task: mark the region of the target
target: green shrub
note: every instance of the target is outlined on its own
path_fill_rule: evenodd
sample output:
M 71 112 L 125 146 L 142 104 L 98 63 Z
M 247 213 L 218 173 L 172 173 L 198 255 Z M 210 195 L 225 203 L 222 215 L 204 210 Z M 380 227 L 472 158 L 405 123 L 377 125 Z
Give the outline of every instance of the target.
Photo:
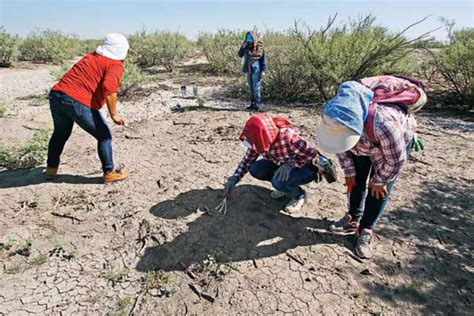
M 192 49 L 192 43 L 183 35 L 178 33 L 162 32 L 146 33 L 146 31 L 142 31 L 131 36 L 129 38 L 130 45 L 132 49 L 130 53 L 130 59 L 135 62 L 141 67 L 159 66 L 163 66 L 167 71 L 172 72 L 178 64 L 180 62 L 189 55 Z
M 36 31 L 29 34 L 26 39 L 22 41 L 19 49 L 20 53 L 20 60 L 45 63 L 60 64 L 78 55 L 80 51 L 80 44 L 78 39 L 70 35 L 64 34 L 58 31 L 45 30 L 43 31 Z
M 427 73 L 426 75 L 431 85 L 434 96 L 438 95 L 443 101 L 456 103 L 460 106 L 466 105 L 474 108 L 474 85 L 473 81 L 474 75 L 474 27 L 450 33 L 450 44 L 438 52 L 432 52 L 432 59 L 425 63 L 424 68 Z
M 291 101 L 305 99 L 313 88 L 313 83 L 310 79 L 310 69 L 304 60 L 304 50 L 299 38 L 290 32 L 286 33 L 278 33 L 273 32 L 265 34 L 263 38 L 270 71 L 268 75 L 262 81 L 264 95 L 267 99 Z
M 6 148 L 0 145 L 0 166 L 9 169 L 32 168 L 40 165 L 45 162 L 47 156 L 48 144 L 51 133 L 51 129 L 44 129 L 36 132 L 30 140 L 25 144 L 17 148 Z
M 211 70 L 216 73 L 221 74 L 233 74 L 233 75 L 241 73 L 242 63 L 242 59 L 238 57 L 237 52 L 245 36 L 246 32 L 240 31 L 219 30 L 216 34 L 204 33 L 200 34 L 197 41 L 198 46 L 210 64 Z
M 17 36 L 13 36 L 6 32 L 2 25 L 0 28 L 0 67 L 9 67 L 13 61 L 17 58 L 18 52 L 19 40 Z
M 96 48 L 103 43 L 103 40 L 95 39 L 87 39 L 83 40 L 80 40 L 79 43 L 80 46 L 78 54 L 82 56 L 92 51 L 95 51 Z
M 415 49 L 413 44 L 419 40 L 408 40 L 400 34 L 392 34 L 386 28 L 374 25 L 375 17 L 368 16 L 359 20 L 333 27 L 334 18 L 329 20 L 327 27 L 319 30 L 313 30 L 303 25 L 296 23 L 294 29 L 285 34 L 271 33 L 263 37 L 266 47 L 269 63 L 270 74 L 264 82 L 266 98 L 290 101 L 295 100 L 327 100 L 334 95 L 340 83 L 349 80 L 354 80 L 368 76 L 389 73 L 412 74 L 416 66 L 409 53 Z
M 124 71 L 123 76 L 120 87 L 119 95 L 126 96 L 132 93 L 132 91 L 139 87 L 143 83 L 144 83 L 146 78 L 144 74 L 138 66 L 133 62 L 127 59 L 124 63 Z
M 18 109 L 17 105 L 14 100 L 0 100 L 0 118 L 1 118 L 9 116 L 14 116 L 18 114 Z

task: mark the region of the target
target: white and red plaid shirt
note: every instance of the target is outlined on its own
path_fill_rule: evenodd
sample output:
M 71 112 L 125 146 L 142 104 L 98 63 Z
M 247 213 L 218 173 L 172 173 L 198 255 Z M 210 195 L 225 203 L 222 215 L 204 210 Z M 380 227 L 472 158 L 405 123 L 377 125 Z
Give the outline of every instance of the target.
M 369 183 L 377 185 L 381 185 L 391 181 L 398 175 L 407 158 L 406 146 L 413 140 L 416 129 L 416 119 L 411 115 L 407 115 L 400 109 L 396 107 L 384 106 L 378 106 L 377 111 L 377 120 L 375 126 L 375 135 L 379 144 L 373 144 L 364 134 L 353 149 L 337 155 L 338 159 L 346 177 L 351 177 L 356 175 L 353 158 L 352 160 L 352 155 L 361 156 L 370 156 L 372 163 L 374 174 Z
M 269 150 L 262 155 L 263 158 L 272 162 L 279 166 L 288 163 L 293 167 L 300 168 L 310 165 L 315 157 L 318 156 L 318 152 L 315 147 L 304 139 L 296 128 L 292 127 L 283 127 L 280 130 L 276 140 L 271 145 Z M 239 180 L 247 173 L 250 165 L 258 159 L 259 153 L 253 149 L 248 149 L 233 175 L 239 179 Z

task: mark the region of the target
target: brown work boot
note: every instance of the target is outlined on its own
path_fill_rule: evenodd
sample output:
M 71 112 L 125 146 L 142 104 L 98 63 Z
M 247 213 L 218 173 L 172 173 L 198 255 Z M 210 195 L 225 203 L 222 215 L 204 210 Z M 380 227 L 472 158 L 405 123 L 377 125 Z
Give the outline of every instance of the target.
M 59 168 L 57 167 L 47 167 L 47 169 L 43 172 L 43 176 L 46 180 L 50 180 L 55 178 L 57 176 Z
M 124 180 L 128 178 L 129 174 L 126 170 L 114 170 L 102 176 L 105 183 L 110 183 Z

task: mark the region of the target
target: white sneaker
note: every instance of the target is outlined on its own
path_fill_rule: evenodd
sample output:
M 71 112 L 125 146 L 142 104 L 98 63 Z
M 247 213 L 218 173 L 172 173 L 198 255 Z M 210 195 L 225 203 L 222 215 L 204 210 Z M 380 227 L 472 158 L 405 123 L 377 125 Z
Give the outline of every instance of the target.
M 276 199 L 280 199 L 286 196 L 286 193 L 276 190 L 273 190 L 271 193 L 271 198 Z
M 284 211 L 291 214 L 292 213 L 299 212 L 305 203 L 305 198 L 301 198 L 301 199 L 291 199 L 285 207 Z
M 372 246 L 373 235 L 372 231 L 368 229 L 363 229 L 361 233 L 359 235 L 357 241 L 357 245 L 355 249 L 355 253 L 361 258 L 365 259 L 369 259 L 372 258 L 373 254 L 373 244 Z

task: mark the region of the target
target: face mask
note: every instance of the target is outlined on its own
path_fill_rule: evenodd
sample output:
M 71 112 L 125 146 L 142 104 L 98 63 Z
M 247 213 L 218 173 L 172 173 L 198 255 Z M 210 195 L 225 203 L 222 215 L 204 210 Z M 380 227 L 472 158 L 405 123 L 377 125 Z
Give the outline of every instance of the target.
M 243 140 L 245 141 L 242 141 L 243 146 L 248 149 L 254 148 L 253 147 L 247 140 Z

